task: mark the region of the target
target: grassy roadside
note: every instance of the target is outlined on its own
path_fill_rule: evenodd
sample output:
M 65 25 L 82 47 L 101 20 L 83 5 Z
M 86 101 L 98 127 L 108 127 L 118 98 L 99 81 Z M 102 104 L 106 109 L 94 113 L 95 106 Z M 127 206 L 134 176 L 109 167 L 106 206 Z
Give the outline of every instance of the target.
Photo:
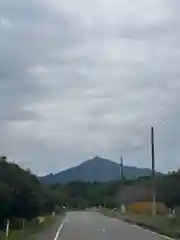
M 49 215 L 45 217 L 43 222 L 40 223 L 36 220 L 31 221 L 33 222 L 29 222 L 25 224 L 25 229 L 23 230 L 16 230 L 10 231 L 10 235 L 8 239 L 9 240 L 22 240 L 26 239 L 27 240 L 31 239 L 31 236 L 37 233 L 43 232 L 44 231 L 48 228 L 52 226 L 55 222 L 58 216 L 57 214 L 57 217 L 53 217 L 52 215 Z M 4 232 L 0 231 L 0 239 L 2 240 L 6 240 Z
M 120 212 L 107 209 L 102 209 L 101 212 L 102 213 L 107 216 L 114 217 L 122 220 L 142 227 L 167 236 L 176 239 L 180 239 L 180 217 L 170 218 L 163 216 L 155 216 L 155 217 L 144 215 L 136 215 L 134 214 L 122 215 Z

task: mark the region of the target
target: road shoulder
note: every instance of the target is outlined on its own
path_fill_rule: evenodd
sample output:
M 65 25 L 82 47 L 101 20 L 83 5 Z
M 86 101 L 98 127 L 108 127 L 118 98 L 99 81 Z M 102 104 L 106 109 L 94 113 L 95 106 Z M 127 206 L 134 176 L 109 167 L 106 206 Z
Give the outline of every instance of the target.
M 106 216 L 112 217 L 118 219 L 127 223 L 135 227 L 143 229 L 157 235 L 162 236 L 167 239 L 180 239 L 179 223 L 180 221 L 179 219 L 169 219 L 166 217 L 159 216 L 153 217 L 148 216 L 130 215 L 122 215 L 119 211 L 115 211 L 107 209 L 101 209 L 100 213 Z

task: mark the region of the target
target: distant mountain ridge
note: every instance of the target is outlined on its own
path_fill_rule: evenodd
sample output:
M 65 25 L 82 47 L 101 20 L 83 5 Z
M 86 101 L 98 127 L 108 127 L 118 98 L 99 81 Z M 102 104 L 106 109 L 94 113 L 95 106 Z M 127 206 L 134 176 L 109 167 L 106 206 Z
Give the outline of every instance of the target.
M 73 167 L 55 174 L 50 174 L 40 178 L 41 181 L 48 184 L 59 183 L 66 183 L 79 180 L 77 181 L 91 182 L 95 181 L 102 182 L 106 182 L 120 180 L 121 178 L 120 164 L 117 163 L 110 160 L 98 157 L 94 158 L 86 161 L 75 167 Z M 124 166 L 124 175 L 126 179 L 135 179 L 139 177 L 150 176 L 152 172 L 150 169 L 146 168 L 141 168 L 129 166 Z

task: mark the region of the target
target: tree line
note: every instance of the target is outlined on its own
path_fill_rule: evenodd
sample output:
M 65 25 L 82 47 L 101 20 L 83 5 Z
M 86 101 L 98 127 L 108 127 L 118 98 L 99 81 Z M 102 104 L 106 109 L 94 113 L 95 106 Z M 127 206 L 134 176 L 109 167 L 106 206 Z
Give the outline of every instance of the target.
M 2 156 L 0 159 L 0 222 L 3 223 L 7 219 L 17 218 L 21 218 L 30 220 L 38 216 L 52 212 L 55 208 L 56 202 L 55 195 L 53 191 L 50 187 L 42 185 L 37 177 L 38 176 L 33 175 L 30 171 L 22 169 L 18 165 L 14 163 L 8 162 L 6 157 Z

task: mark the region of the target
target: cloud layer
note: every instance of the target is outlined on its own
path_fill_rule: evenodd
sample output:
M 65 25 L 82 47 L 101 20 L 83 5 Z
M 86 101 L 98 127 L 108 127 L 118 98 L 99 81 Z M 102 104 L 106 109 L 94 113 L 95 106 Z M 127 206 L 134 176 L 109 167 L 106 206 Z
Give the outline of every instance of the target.
M 121 154 L 123 155 L 127 165 L 150 167 L 149 129 L 151 125 L 155 125 L 156 135 L 156 157 L 158 170 L 164 171 L 179 167 L 180 123 L 180 108 L 179 104 L 180 80 L 180 71 L 179 67 L 180 57 L 180 23 L 179 10 L 180 4 L 178 0 L 152 0 L 146 1 L 118 0 L 73 0 L 29 0 L 0 1 L 0 119 L 1 127 L 0 152 L 19 163 L 24 167 L 29 168 L 38 174 L 53 172 L 75 165 L 88 158 L 98 155 L 118 161 Z

